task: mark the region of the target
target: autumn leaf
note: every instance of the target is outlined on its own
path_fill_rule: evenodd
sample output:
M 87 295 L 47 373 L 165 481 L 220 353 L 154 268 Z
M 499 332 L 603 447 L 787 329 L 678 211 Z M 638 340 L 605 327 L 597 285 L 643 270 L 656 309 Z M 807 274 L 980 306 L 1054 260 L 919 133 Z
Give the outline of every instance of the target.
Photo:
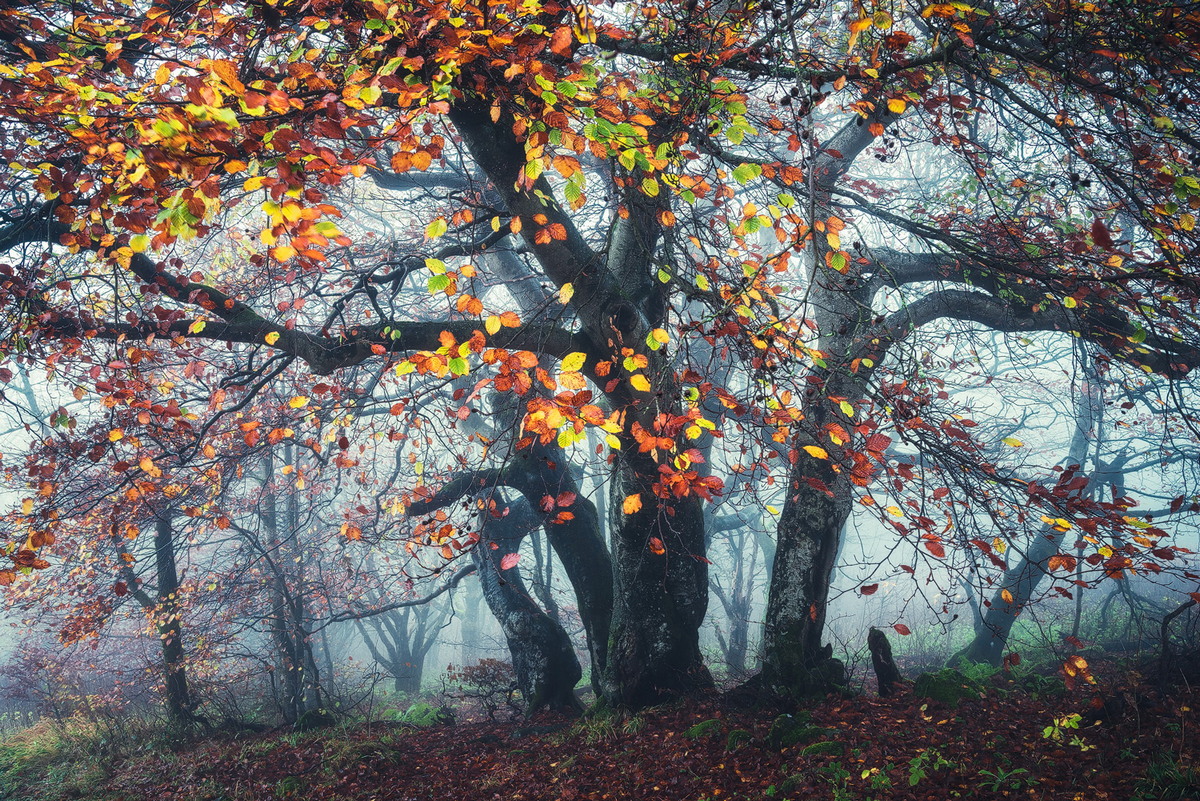
M 1096 218 L 1091 225 L 1091 233 L 1093 241 L 1097 247 L 1108 249 L 1115 249 L 1115 243 L 1112 238 L 1108 229 L 1101 219 Z
M 879 586 L 876 582 L 868 585 L 864 585 L 859 588 L 859 593 L 863 596 L 870 596 L 877 592 Z
M 903 636 L 907 636 L 911 634 L 909 627 L 902 623 L 898 623 L 893 625 L 893 629 L 899 634 Z
M 500 570 L 509 570 L 516 566 L 520 560 L 520 554 L 513 552 L 505 555 L 500 562 Z
M 289 406 L 294 409 L 300 409 L 305 407 L 309 404 L 310 400 L 307 396 L 293 396 L 288 402 Z
M 629 382 L 634 389 L 643 392 L 650 392 L 652 388 L 647 378 L 642 374 L 638 373 L 630 377 Z
M 578 372 L 583 367 L 587 357 L 585 353 L 579 352 L 573 352 L 563 358 L 561 364 L 563 370 L 569 372 Z
M 630 494 L 624 500 L 622 506 L 623 512 L 627 515 L 634 514 L 642 508 L 642 499 L 640 494 Z
M 666 551 L 665 547 L 661 539 L 657 537 L 650 537 L 648 543 L 648 547 L 651 552 L 656 555 L 663 555 Z
M 803 446 L 803 450 L 815 459 L 828 459 L 828 452 L 823 448 L 813 445 L 806 446 Z

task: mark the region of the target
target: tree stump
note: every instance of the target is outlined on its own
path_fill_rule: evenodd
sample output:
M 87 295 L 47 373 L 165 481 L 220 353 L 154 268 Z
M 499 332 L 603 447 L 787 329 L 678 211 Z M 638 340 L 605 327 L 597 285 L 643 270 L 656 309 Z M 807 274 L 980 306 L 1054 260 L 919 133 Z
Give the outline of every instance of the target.
M 877 677 L 880 697 L 885 697 L 891 694 L 896 686 L 904 681 L 893 660 L 890 644 L 885 634 L 875 627 L 870 627 L 868 637 L 868 648 L 871 655 L 873 668 Z

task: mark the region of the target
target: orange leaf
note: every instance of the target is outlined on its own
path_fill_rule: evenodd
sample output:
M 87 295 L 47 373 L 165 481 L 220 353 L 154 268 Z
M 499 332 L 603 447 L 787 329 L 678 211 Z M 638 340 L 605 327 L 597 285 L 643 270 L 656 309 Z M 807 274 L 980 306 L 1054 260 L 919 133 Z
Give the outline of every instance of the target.
M 557 54 L 565 57 L 571 55 L 571 46 L 573 39 L 572 31 L 569 26 L 561 26 L 555 31 L 550 40 L 549 46 L 551 51 Z
M 622 507 L 624 513 L 628 515 L 633 514 L 640 510 L 642 507 L 642 500 L 640 494 L 631 494 L 624 499 Z
M 656 555 L 661 555 L 665 553 L 666 549 L 662 541 L 657 537 L 650 537 L 648 544 L 649 550 Z

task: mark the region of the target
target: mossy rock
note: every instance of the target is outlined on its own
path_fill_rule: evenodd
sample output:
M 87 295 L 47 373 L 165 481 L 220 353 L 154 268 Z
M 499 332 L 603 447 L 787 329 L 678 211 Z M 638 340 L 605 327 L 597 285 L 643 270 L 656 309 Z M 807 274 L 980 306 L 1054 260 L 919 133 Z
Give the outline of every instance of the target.
M 426 727 L 443 724 L 449 724 L 454 722 L 454 718 L 447 709 L 433 706 L 427 703 L 418 703 L 411 706 L 399 719 L 403 722 L 418 727 Z
M 719 734 L 722 728 L 722 724 L 720 720 L 716 719 L 709 719 L 696 724 L 685 731 L 684 736 L 690 739 L 697 739 L 713 737 Z
M 808 743 L 818 740 L 827 735 L 827 730 L 821 727 L 811 725 L 811 717 L 806 711 L 795 715 L 785 714 L 775 719 L 767 736 L 767 744 L 771 747 L 777 749 L 786 748 L 794 745 Z
M 753 735 L 748 731 L 744 729 L 733 729 L 728 736 L 726 746 L 726 751 L 734 751 L 742 745 L 753 740 Z
M 810 744 L 803 749 L 801 753 L 804 756 L 817 756 L 834 755 L 839 756 L 844 754 L 846 747 L 844 743 L 836 741 L 823 741 Z
M 921 674 L 916 680 L 914 687 L 914 695 L 946 704 L 952 708 L 956 708 L 962 700 L 977 699 L 984 690 L 981 686 L 958 670 L 951 668 L 947 668 L 936 672 Z
M 336 718 L 330 711 L 323 708 L 308 710 L 298 719 L 294 725 L 295 730 L 304 732 L 326 727 L 330 726 L 337 722 Z
M 778 795 L 784 798 L 786 798 L 802 788 L 805 783 L 805 777 L 800 774 L 785 777 L 778 787 Z

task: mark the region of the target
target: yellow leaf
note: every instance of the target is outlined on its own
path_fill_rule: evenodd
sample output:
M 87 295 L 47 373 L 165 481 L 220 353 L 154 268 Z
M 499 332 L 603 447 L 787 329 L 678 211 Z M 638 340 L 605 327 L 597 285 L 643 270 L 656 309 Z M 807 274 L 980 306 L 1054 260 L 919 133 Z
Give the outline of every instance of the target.
M 1068 296 L 1063 298 L 1062 302 L 1064 307 L 1069 308 L 1076 308 L 1078 304 L 1075 298 L 1070 296 Z
M 766 509 L 770 514 L 775 515 L 779 515 L 779 510 L 774 505 L 766 505 Z
M 642 500 L 640 494 L 631 494 L 624 499 L 622 506 L 623 512 L 628 515 L 633 514 L 640 510 L 642 507 Z
M 845 401 L 841 401 L 839 404 L 840 411 L 848 417 L 854 417 L 854 408 L 849 402 Z
M 803 447 L 803 450 L 807 452 L 811 457 L 818 459 L 828 459 L 828 454 L 826 450 L 818 446 L 809 445 Z
M 22 505 L 22 512 L 24 515 L 28 515 L 32 514 L 34 505 L 32 499 L 27 498 L 23 500 Z
M 111 429 L 108 434 L 108 438 L 110 442 L 117 442 L 124 438 L 124 434 L 123 429 L 119 428 Z
M 1010 604 L 1014 603 L 1014 598 L 1011 592 L 1006 588 L 1001 590 L 1001 596 L 1005 603 Z
M 569 372 L 578 372 L 583 366 L 586 360 L 586 354 L 579 352 L 573 352 L 564 357 L 561 363 L 563 370 Z
M 654 340 L 662 344 L 666 344 L 669 343 L 670 339 L 669 333 L 665 330 L 661 328 L 656 328 L 652 330 L 651 335 Z
M 190 324 L 188 328 L 188 334 L 199 334 L 206 328 L 206 321 L 202 319 L 197 319 Z
M 485 322 L 485 329 L 489 335 L 494 335 L 501 329 L 501 322 L 499 316 L 495 315 L 490 315 Z
M 276 331 L 271 331 L 265 335 L 264 340 L 269 345 L 274 345 L 278 341 L 280 337 L 280 333 Z
M 1012 447 L 1022 447 L 1024 443 L 1020 440 L 1014 437 L 1005 437 L 1002 441 L 1003 443 Z
M 569 303 L 574 294 L 574 289 L 572 283 L 566 283 L 560 288 L 559 297 L 560 303 L 565 304 Z
M 889 111 L 895 114 L 900 114 L 904 112 L 907 106 L 906 101 L 900 98 L 890 98 L 887 102 L 887 107 Z
M 640 373 L 631 376 L 630 381 L 631 386 L 638 391 L 647 392 L 651 391 L 651 387 L 650 383 L 646 377 Z
M 285 261 L 297 255 L 296 249 L 289 245 L 275 247 L 271 251 L 272 257 L 278 261 Z
M 292 408 L 297 409 L 304 408 L 311 400 L 305 396 L 294 396 L 289 400 L 288 405 Z
M 253 191 L 261 188 L 264 184 L 265 180 L 263 176 L 253 176 L 246 180 L 243 185 L 244 191 Z
M 130 248 L 136 253 L 144 252 L 149 247 L 150 241 L 150 237 L 145 235 L 137 235 L 130 238 Z
M 607 434 L 605 440 L 609 447 L 615 450 L 621 450 L 621 444 L 619 439 L 615 435 L 611 434 Z
M 899 507 L 893 505 L 886 507 L 887 513 L 895 517 L 901 517 L 903 513 Z

